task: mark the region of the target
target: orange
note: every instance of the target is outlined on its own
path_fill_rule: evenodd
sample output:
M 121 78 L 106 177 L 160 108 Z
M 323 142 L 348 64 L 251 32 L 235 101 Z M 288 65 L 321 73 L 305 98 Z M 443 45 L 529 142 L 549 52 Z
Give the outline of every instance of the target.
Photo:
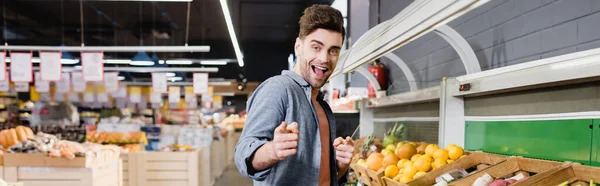
M 431 156 L 427 155 L 423 155 L 419 158 L 422 159 L 426 160 L 430 163 L 432 163 L 434 160 Z
M 385 156 L 383 160 L 382 165 L 383 167 L 387 167 L 391 165 L 397 165 L 398 161 L 399 161 L 398 157 L 394 154 L 389 154 Z
M 435 160 L 432 165 L 434 169 L 435 169 L 439 168 L 447 164 L 447 161 L 444 159 L 435 159 Z
M 413 162 L 412 161 L 409 161 L 405 162 L 403 166 L 404 168 L 411 167 L 413 166 Z
M 399 182 L 402 176 L 402 174 L 400 174 L 396 175 L 393 179 L 395 181 Z
M 413 177 L 413 176 L 404 175 L 400 178 L 399 182 L 402 183 L 407 183 L 411 181 Z
M 426 174 L 426 172 L 420 172 L 422 171 L 418 172 L 417 172 L 414 177 L 415 179 L 421 176 Z
M 407 159 L 403 159 L 399 161 L 398 160 L 397 167 L 401 169 L 405 167 L 404 166 L 405 163 L 411 161 Z
M 387 167 L 386 168 L 384 172 L 384 175 L 389 178 L 393 178 L 394 177 L 398 174 L 399 170 L 397 166 L 396 168 L 396 165 L 391 165 Z
M 452 160 L 456 160 L 460 158 L 464 153 L 464 151 L 461 147 L 457 146 L 450 146 L 448 149 L 448 154 L 450 159 Z
M 448 151 L 441 149 L 439 149 L 434 152 L 433 157 L 435 159 L 441 159 L 445 160 L 449 159 Z
M 449 150 L 451 147 L 455 147 L 458 145 L 453 144 L 449 144 L 446 148 L 447 151 L 451 151 Z
M 382 168 L 382 162 L 384 157 L 383 156 L 381 153 L 373 153 L 367 158 L 366 162 L 367 164 L 367 168 L 371 169 L 372 170 L 377 170 L 381 168 Z
M 430 171 L 431 169 L 431 163 L 426 160 L 422 159 L 417 160 L 414 164 L 414 168 L 415 167 L 417 171 L 426 172 Z
M 417 160 L 422 156 L 420 154 L 416 154 L 412 156 L 411 161 L 415 162 Z
M 438 148 L 439 150 L 439 146 L 435 144 L 431 144 L 427 145 L 427 146 L 425 150 L 425 154 L 431 156 L 432 158 L 434 153 Z

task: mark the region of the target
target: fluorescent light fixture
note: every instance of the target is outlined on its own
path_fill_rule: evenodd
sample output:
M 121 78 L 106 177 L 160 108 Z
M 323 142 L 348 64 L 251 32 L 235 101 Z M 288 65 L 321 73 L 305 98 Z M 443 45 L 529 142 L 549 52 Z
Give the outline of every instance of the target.
M 90 1 L 113 1 L 128 2 L 126 1 L 133 2 L 190 2 L 194 0 L 87 0 Z
M 150 61 L 132 61 L 128 64 L 135 66 L 150 66 L 154 65 L 154 62 Z
M 228 30 L 234 49 L 239 66 L 242 67 L 244 66 L 243 57 L 238 41 L 235 34 L 234 28 L 232 22 L 231 14 L 230 14 L 227 2 L 227 0 L 220 0 L 220 2 L 225 19 Z
M 202 65 L 226 65 L 228 62 L 224 60 L 204 60 L 200 62 Z
M 177 74 L 170 72 L 169 72 L 165 74 L 167 75 L 165 76 L 169 77 L 173 77 Z
M 65 58 L 61 59 L 61 63 L 64 64 L 76 64 L 80 61 L 77 59 L 63 59 Z
M 138 66 L 150 66 L 154 65 L 154 61 L 145 53 L 147 52 L 142 51 L 138 51 L 138 52 L 133 58 L 129 64 L 131 65 Z
M 125 80 L 125 77 L 123 76 L 118 76 L 118 80 L 122 80 L 120 81 Z
M 193 61 L 189 60 L 167 60 L 166 63 L 172 65 L 189 65 L 193 64 Z
M 159 62 L 158 60 L 159 64 L 165 64 L 165 60 L 159 60 Z
M 11 62 L 11 58 L 7 57 L 6 56 L 5 61 L 6 63 L 10 63 Z
M 181 77 L 169 77 L 168 80 L 173 81 L 180 81 L 184 79 Z
M 41 59 L 37 57 L 35 57 L 31 59 L 31 62 L 34 63 L 40 63 L 41 61 Z
M 130 64 L 132 61 L 128 59 L 106 59 L 105 58 L 104 63 L 109 64 Z

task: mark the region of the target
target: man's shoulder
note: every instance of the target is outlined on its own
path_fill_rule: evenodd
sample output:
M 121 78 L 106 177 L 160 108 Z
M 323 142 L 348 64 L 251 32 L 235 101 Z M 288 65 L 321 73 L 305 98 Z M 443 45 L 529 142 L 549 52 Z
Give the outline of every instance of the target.
M 293 79 L 286 75 L 277 75 L 269 78 L 258 86 L 272 88 L 276 88 L 284 90 L 285 89 L 292 88 L 294 85 L 297 86 L 297 84 Z

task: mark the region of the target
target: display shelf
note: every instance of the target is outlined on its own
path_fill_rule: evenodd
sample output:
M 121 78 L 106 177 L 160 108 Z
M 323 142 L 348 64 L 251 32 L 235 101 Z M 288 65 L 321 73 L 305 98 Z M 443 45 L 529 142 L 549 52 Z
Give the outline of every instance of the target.
M 430 101 L 436 101 L 440 99 L 441 90 L 439 86 L 409 92 L 386 96 L 379 98 L 369 99 L 367 108 L 371 108 L 386 107 L 402 105 L 409 104 L 420 103 Z
M 70 185 L 74 186 L 78 185 L 101 186 L 120 186 L 121 184 L 121 162 L 120 160 L 114 160 L 104 165 L 88 168 L 78 168 L 56 167 L 27 167 L 5 166 L 3 170 L 4 174 L 4 180 L 11 182 L 21 182 L 25 185 L 30 186 L 65 186 Z
M 396 117 L 392 118 L 373 118 L 373 122 L 376 123 L 395 122 L 413 121 L 414 122 L 434 122 L 439 121 L 439 117 Z

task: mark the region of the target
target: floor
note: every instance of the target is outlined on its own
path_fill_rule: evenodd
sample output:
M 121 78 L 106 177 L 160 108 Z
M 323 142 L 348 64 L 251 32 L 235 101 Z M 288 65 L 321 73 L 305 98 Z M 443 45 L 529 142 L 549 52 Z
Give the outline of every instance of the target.
M 252 180 L 248 178 L 241 176 L 234 164 L 232 161 L 227 167 L 223 174 L 216 182 L 214 186 L 252 186 Z

